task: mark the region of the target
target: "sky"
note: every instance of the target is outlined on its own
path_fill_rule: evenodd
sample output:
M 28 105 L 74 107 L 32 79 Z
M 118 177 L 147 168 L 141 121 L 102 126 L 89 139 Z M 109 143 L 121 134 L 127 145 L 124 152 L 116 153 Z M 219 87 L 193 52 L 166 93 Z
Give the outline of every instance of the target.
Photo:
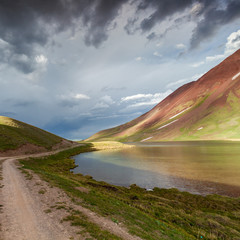
M 49 1 L 35 0 L 0 0 L 0 115 L 11 117 L 31 124 L 72 140 L 84 139 L 101 130 L 119 125 L 129 121 L 148 111 L 183 84 L 196 80 L 228 56 L 240 48 L 240 0 L 87 0 L 53 0 Z

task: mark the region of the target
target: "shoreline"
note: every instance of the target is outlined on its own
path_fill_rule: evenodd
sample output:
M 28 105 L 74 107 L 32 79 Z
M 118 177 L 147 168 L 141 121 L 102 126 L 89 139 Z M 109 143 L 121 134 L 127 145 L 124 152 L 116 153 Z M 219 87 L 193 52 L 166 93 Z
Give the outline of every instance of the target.
M 178 176 L 171 176 L 171 177 L 175 183 L 182 183 L 182 185 L 169 187 L 161 187 L 156 185 L 148 186 L 144 186 L 135 182 L 130 183 L 128 184 L 116 183 L 105 180 L 103 180 L 96 178 L 89 173 L 84 173 L 78 172 L 80 173 L 91 177 L 97 181 L 106 181 L 106 183 L 111 185 L 129 188 L 130 184 L 134 184 L 143 189 L 155 188 L 166 189 L 166 190 L 175 188 L 182 192 L 187 192 L 194 195 L 206 196 L 211 195 L 217 195 L 227 197 L 231 197 L 236 198 L 240 197 L 240 186 L 222 182 L 216 182 L 208 180 L 203 180 Z M 161 145 L 161 144 L 166 145 L 185 145 L 187 142 L 146 142 L 142 143 L 138 142 L 126 143 L 120 145 L 120 148 L 111 147 L 107 148 L 100 148 L 95 151 L 106 151 L 110 150 L 111 152 L 115 150 L 117 151 L 123 149 L 124 149 L 124 144 L 128 149 L 128 146 L 133 147 L 142 146 L 157 147 Z M 103 145 L 101 142 L 100 146 L 104 146 L 108 143 L 105 140 Z M 188 189 L 184 189 L 184 184 L 185 186 L 187 181 Z M 226 144 L 225 140 L 220 143 Z M 79 174 L 77 172 L 71 171 L 75 174 Z M 197 145 L 197 142 L 194 142 L 193 145 Z M 110 143 L 114 146 L 114 142 Z M 215 141 L 214 141 L 210 143 L 215 143 Z M 200 141 L 199 144 L 203 144 Z M 230 144 L 232 142 L 226 142 Z M 147 171 L 146 169 L 141 171 Z M 216 142 L 219 144 L 219 141 Z
M 35 174 L 40 175 L 41 179 L 48 183 L 50 187 L 56 187 L 64 191 L 74 203 L 76 203 L 102 217 L 106 218 L 115 224 L 128 229 L 128 232 L 142 239 L 150 239 L 155 240 L 168 238 L 169 239 L 199 239 L 200 235 L 209 240 L 213 234 L 225 238 L 240 238 L 240 225 L 239 227 L 240 216 L 236 215 L 236 212 L 240 211 L 240 198 L 225 197 L 220 195 L 212 195 L 204 196 L 191 194 L 187 192 L 181 192 L 176 189 L 166 189 L 154 188 L 150 191 L 141 188 L 134 184 L 128 188 L 112 185 L 105 182 L 97 181 L 90 176 L 84 176 L 81 174 L 74 174 L 69 171 L 75 167 L 75 162 L 69 157 L 82 153 L 96 150 L 93 144 L 89 143 L 72 149 L 65 150 L 57 154 L 38 158 L 31 158 L 27 160 L 20 160 L 22 171 L 30 171 L 30 174 Z M 68 221 L 72 224 L 76 224 L 77 219 L 82 218 L 80 213 L 75 212 L 69 215 Z M 113 239 L 111 236 L 104 239 Z M 226 215 L 228 220 L 225 222 Z

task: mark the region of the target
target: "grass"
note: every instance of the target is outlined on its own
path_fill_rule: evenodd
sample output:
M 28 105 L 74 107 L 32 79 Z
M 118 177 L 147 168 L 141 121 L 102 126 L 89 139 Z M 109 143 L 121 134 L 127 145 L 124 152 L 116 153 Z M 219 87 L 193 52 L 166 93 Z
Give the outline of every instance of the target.
M 38 128 L 27 124 L 7 117 L 1 116 L 0 117 L 0 151 L 4 151 L 12 149 L 16 149 L 20 147 L 25 144 L 29 143 L 33 144 L 37 146 L 43 147 L 49 150 L 53 146 L 58 143 L 62 140 L 62 138 Z
M 164 189 L 154 188 L 153 191 L 148 191 L 133 184 L 128 188 L 111 185 L 104 182 L 100 182 L 96 181 L 89 176 L 84 176 L 80 174 L 74 174 L 69 171 L 75 167 L 74 160 L 69 157 L 80 153 L 97 150 L 92 144 L 88 144 L 47 157 L 27 160 L 20 160 L 26 169 L 30 169 L 41 175 L 47 181 L 51 184 L 62 188 L 73 200 L 77 204 L 79 203 L 85 207 L 105 217 L 107 217 L 117 224 L 123 224 L 127 228 L 129 232 L 142 238 L 148 240 L 173 239 L 240 239 L 240 199 L 213 195 L 205 197 L 191 194 L 186 192 L 181 192 L 175 189 Z M 93 235 L 99 231 L 95 226 L 91 226 L 92 222 L 83 223 L 81 212 L 73 212 L 63 220 L 72 222 L 71 224 L 80 226 L 91 233 L 93 238 L 100 239 L 116 239 L 111 234 L 111 236 L 106 233 L 105 237 Z M 85 192 L 77 190 L 77 187 L 83 187 L 89 190 Z
M 226 139 L 240 139 L 240 118 L 239 113 L 240 109 L 239 100 L 234 94 L 235 93 L 230 92 L 228 96 L 226 105 L 218 107 L 214 107 L 210 108 L 205 112 L 203 112 L 204 118 L 201 119 L 193 124 L 181 129 L 181 135 L 175 138 L 174 140 L 187 140 L 210 139 L 217 139 L 221 140 Z M 196 129 L 202 128 L 200 131 Z
M 91 146 L 97 150 L 110 150 L 126 148 L 131 148 L 135 146 L 131 145 L 127 145 L 119 142 L 113 141 L 103 141 L 99 142 L 93 142 L 89 144 L 93 145 Z
M 107 239 L 116 240 L 120 240 L 122 239 L 118 237 L 105 230 L 103 230 L 97 225 L 89 221 L 87 217 L 80 212 L 78 211 L 73 211 L 70 215 L 64 218 L 63 221 L 70 221 L 72 226 L 78 226 L 83 228 L 85 230 L 82 230 L 78 233 L 83 234 L 90 233 L 91 237 L 93 237 L 96 239 Z
M 40 189 L 38 193 L 41 194 L 45 194 L 46 193 L 46 189 Z

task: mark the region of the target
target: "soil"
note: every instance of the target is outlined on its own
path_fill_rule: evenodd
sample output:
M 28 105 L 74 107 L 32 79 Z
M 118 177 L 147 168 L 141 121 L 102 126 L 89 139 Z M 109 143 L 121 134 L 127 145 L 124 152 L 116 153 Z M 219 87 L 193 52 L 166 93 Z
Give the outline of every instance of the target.
M 120 224 L 115 224 L 112 220 L 102 217 L 91 211 L 79 205 L 75 205 L 67 195 L 67 194 L 58 188 L 51 186 L 45 181 L 39 178 L 39 176 L 30 171 L 24 173 L 19 167 L 18 159 L 36 156 L 44 156 L 52 153 L 40 153 L 32 155 L 0 158 L 0 166 L 2 162 L 2 178 L 0 188 L 0 240 L 10 240 L 14 239 L 23 240 L 46 240 L 85 239 L 90 238 L 89 233 L 84 233 L 84 235 L 78 234 L 82 229 L 79 227 L 71 226 L 69 222 L 62 221 L 66 216 L 70 215 L 70 210 L 78 210 L 86 216 L 88 217 L 89 221 L 93 222 L 102 228 L 124 239 L 131 240 L 140 240 L 140 238 L 130 235 L 126 229 Z M 85 189 L 80 189 L 78 190 L 82 191 Z
M 37 146 L 33 144 L 27 143 L 16 149 L 4 151 L 2 152 L 0 152 L 0 157 L 18 156 L 20 155 L 29 154 L 44 152 L 46 152 L 46 149 L 43 147 Z

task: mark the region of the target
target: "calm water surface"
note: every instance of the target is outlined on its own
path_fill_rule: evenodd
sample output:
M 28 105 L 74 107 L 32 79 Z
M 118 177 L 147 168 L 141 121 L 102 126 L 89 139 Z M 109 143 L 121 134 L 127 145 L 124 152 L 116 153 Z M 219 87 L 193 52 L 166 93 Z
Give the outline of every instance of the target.
M 115 185 L 128 186 L 134 183 L 144 188 L 151 189 L 155 187 L 166 188 L 177 188 L 182 191 L 187 191 L 199 194 L 210 194 L 214 193 L 232 196 L 240 196 L 240 143 L 234 142 L 170 142 L 166 143 L 139 143 L 133 148 L 128 148 L 120 150 L 106 151 L 100 151 L 80 154 L 74 157 L 75 161 L 78 166 L 74 169 L 74 173 L 80 173 L 93 176 L 94 179 L 104 181 Z

